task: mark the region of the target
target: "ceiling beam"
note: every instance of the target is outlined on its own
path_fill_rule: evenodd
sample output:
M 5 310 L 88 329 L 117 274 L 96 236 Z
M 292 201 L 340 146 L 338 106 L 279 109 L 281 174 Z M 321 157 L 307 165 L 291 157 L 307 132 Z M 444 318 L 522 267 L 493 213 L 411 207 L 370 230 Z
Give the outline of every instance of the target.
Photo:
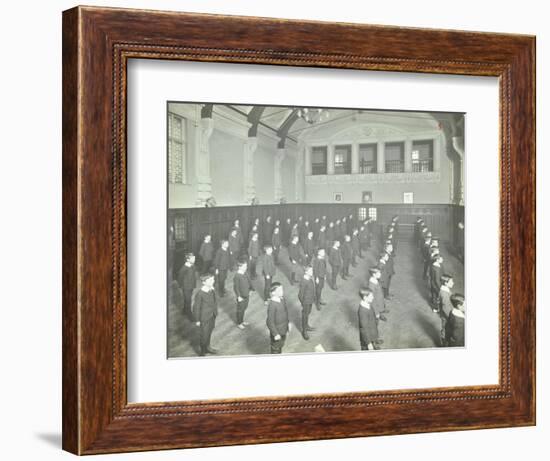
M 277 132 L 278 137 L 279 136 L 280 140 L 278 144 L 278 148 L 284 148 L 286 140 L 287 139 L 289 130 L 299 117 L 299 109 L 294 108 L 284 121 L 280 126 Z
M 252 124 L 249 129 L 248 134 L 249 137 L 256 137 L 261 117 L 264 111 L 266 106 L 253 106 L 249 113 L 247 117 L 247 121 Z
M 213 104 L 205 104 L 201 110 L 201 118 L 212 118 L 213 114 Z

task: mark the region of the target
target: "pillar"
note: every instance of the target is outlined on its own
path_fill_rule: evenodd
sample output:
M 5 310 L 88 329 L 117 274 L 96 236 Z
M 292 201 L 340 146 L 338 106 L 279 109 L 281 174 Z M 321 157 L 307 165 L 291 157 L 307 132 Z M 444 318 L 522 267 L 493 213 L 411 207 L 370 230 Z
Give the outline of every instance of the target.
M 312 167 L 311 152 L 311 148 L 312 147 L 304 145 L 305 163 L 305 175 L 308 176 L 312 174 Z
M 327 174 L 330 175 L 334 175 L 334 145 L 330 143 L 327 147 Z
M 357 143 L 353 143 L 351 147 L 351 173 L 354 174 L 358 174 L 359 172 L 359 146 Z
M 308 147 L 304 143 L 299 143 L 295 163 L 295 198 L 296 202 L 304 202 L 305 177 L 305 173 L 307 170 L 307 159 L 308 157 L 307 152 L 309 151 Z M 311 165 L 310 163 L 309 172 L 311 175 Z
M 199 131 L 199 149 L 196 163 L 197 179 L 197 205 L 204 206 L 206 202 L 212 195 L 212 181 L 210 167 L 210 146 L 209 141 L 214 128 L 214 123 L 212 118 L 203 118 L 200 120 Z
M 406 139 L 404 145 L 404 172 L 412 172 L 412 154 L 413 144 L 412 140 L 408 139 Z
M 458 203 L 460 205 L 464 205 L 464 138 L 459 136 L 452 136 L 452 144 L 454 149 L 457 153 L 460 159 L 459 160 L 458 165 L 460 169 L 460 183 L 458 187 L 459 192 Z M 434 158 L 434 171 L 435 169 L 435 156 Z
M 258 141 L 256 137 L 248 137 L 244 144 L 243 167 L 243 183 L 244 199 L 245 203 L 250 204 L 256 196 L 256 192 L 254 178 L 254 158 L 258 145 Z
M 385 173 L 385 159 L 384 142 L 382 141 L 378 141 L 377 146 L 377 173 Z
M 286 152 L 284 148 L 278 148 L 275 156 L 274 163 L 274 195 L 275 203 L 279 203 L 284 194 L 282 183 L 282 163 L 286 155 Z

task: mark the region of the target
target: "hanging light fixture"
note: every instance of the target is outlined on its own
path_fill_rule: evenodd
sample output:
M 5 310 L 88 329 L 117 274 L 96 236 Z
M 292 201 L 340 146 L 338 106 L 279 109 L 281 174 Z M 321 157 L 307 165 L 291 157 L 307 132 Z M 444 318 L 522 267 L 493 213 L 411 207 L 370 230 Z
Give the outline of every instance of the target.
M 327 109 L 319 108 L 308 108 L 307 107 L 298 109 L 298 115 L 305 121 L 309 124 L 313 124 L 321 122 L 327 120 L 329 117 L 329 112 Z

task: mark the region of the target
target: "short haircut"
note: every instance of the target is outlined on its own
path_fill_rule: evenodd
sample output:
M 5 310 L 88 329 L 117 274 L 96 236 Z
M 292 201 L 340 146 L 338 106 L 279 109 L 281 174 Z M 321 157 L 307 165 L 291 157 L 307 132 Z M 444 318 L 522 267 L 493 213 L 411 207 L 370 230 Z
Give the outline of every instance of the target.
M 449 281 L 453 279 L 453 276 L 449 274 L 443 274 L 440 278 L 441 283 L 444 285 L 446 285 Z
M 194 255 L 194 253 L 190 252 L 189 252 L 185 254 L 185 258 L 184 256 L 186 262 L 190 260 Z
M 376 273 L 376 272 L 380 272 L 380 268 L 376 266 L 374 266 L 369 268 L 369 273 L 372 275 Z
M 373 293 L 370 289 L 366 288 L 361 288 L 359 292 L 359 295 L 361 299 L 363 299 L 368 296 L 371 295 L 373 295 Z
M 228 240 L 227 239 L 223 239 L 220 241 L 220 245 L 221 247 L 224 243 L 228 243 Z
M 205 240 L 207 237 L 211 237 L 211 234 L 205 234 L 204 237 Z
M 313 269 L 312 265 L 306 265 L 304 268 L 304 272 L 308 271 L 309 269 L 313 270 Z
M 321 251 L 325 251 L 325 248 L 318 248 L 316 254 L 319 255 Z
M 278 282 L 273 282 L 270 287 L 270 291 L 269 289 L 270 295 L 274 295 L 273 294 L 278 288 L 282 286 L 282 284 Z
M 459 306 L 464 304 L 465 299 L 463 295 L 458 293 L 456 294 L 451 295 L 450 299 L 451 303 L 455 308 Z
M 214 274 L 209 272 L 200 276 L 200 280 L 202 284 L 203 283 L 207 280 L 214 277 Z
M 267 244 L 265 245 L 264 246 L 264 250 L 271 249 L 273 249 L 273 246 L 271 244 Z

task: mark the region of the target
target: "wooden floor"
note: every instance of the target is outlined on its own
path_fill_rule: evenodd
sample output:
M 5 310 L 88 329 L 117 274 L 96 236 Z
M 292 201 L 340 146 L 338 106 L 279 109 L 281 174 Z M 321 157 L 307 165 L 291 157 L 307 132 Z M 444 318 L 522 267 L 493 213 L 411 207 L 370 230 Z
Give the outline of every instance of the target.
M 282 248 L 279 268 L 274 280 L 283 284 L 291 318 L 292 327 L 282 353 L 302 352 L 315 352 L 320 346 L 327 351 L 345 351 L 360 350 L 357 322 L 358 290 L 368 279 L 368 268 L 375 264 L 375 256 L 379 255 L 379 250 L 369 250 L 358 262 L 357 267 L 351 269 L 351 277 L 346 281 L 338 280 L 338 290 L 334 291 L 326 284 L 322 295 L 327 304 L 319 311 L 313 306 L 310 323 L 316 330 L 310 334 L 309 342 L 303 339 L 301 333 L 301 308 L 297 298 L 298 288 L 289 284 L 289 264 L 286 251 Z M 437 347 L 439 342 L 440 321 L 438 315 L 433 313 L 428 303 L 428 290 L 422 278 L 422 261 L 419 253 L 412 243 L 400 240 L 395 261 L 395 275 L 392 280 L 391 291 L 393 298 L 388 304 L 387 322 L 379 322 L 379 331 L 383 342 L 381 349 L 425 348 Z M 263 276 L 254 281 L 256 292 L 252 292 L 245 318 L 251 324 L 244 331 L 236 327 L 236 306 L 231 273 L 226 281 L 227 293 L 225 297 L 219 297 L 219 311 L 211 343 L 223 355 L 243 355 L 266 354 L 270 351 L 268 331 L 266 325 L 266 308 L 262 299 L 263 287 Z M 198 328 L 182 315 L 181 295 L 176 283 L 172 286 L 168 316 L 168 358 L 198 356 Z M 454 293 L 464 293 L 464 265 L 443 247 L 440 251 L 444 258 L 445 271 L 453 275 L 455 280 Z M 257 272 L 261 275 L 261 263 Z

